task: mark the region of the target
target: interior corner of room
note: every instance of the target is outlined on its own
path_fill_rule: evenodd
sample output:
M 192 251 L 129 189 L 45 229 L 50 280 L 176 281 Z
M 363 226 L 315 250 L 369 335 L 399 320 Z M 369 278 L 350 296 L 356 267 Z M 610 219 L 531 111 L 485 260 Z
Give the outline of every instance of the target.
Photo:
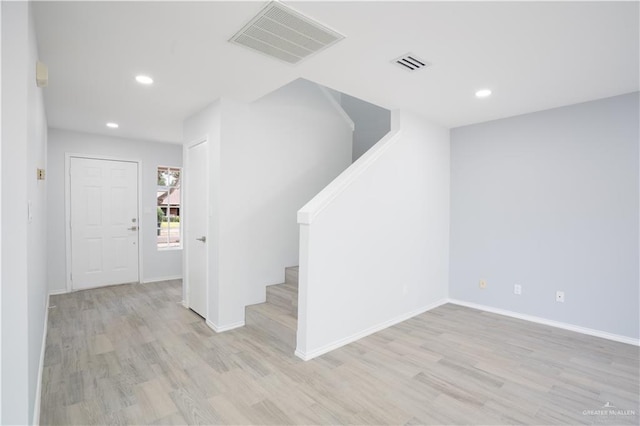
M 629 345 L 636 360 L 640 338 L 640 112 L 637 2 L 446 3 L 342 2 L 193 2 L 1 2 L 0 219 L 0 424 L 55 423 L 55 409 L 41 417 L 41 408 L 59 402 L 68 421 L 86 422 L 96 400 L 70 392 L 42 403 L 45 357 L 61 362 L 61 345 L 47 345 L 47 331 L 63 307 L 99 317 L 96 300 L 110 300 L 117 309 L 133 306 L 156 318 L 167 313 L 166 334 L 183 338 L 172 349 L 211 351 L 201 340 L 276 345 L 264 359 L 289 366 L 324 356 L 319 364 L 339 366 L 345 354 L 331 358 L 331 352 L 370 336 L 365 346 L 383 343 L 394 325 L 409 334 L 382 357 L 428 336 L 441 343 L 462 344 L 445 331 L 478 314 L 495 326 L 504 320 L 532 342 L 556 329 Z M 262 53 L 228 43 L 233 32 L 275 7 L 302 19 L 308 14 L 325 23 L 331 41 L 300 58 L 259 45 Z M 318 410 L 288 411 L 266 401 L 276 367 L 252 363 L 244 351 L 231 349 L 207 360 L 216 364 L 227 353 L 239 367 L 200 403 L 232 407 L 221 389 L 239 378 L 260 381 L 260 391 L 245 390 L 248 410 L 228 419 L 247 422 L 340 422 L 299 395 L 294 400 Z M 131 385 L 131 409 L 116 407 L 131 423 L 188 422 L 188 411 L 162 380 L 153 378 Z M 410 397 L 389 411 L 341 417 L 355 423 L 412 421 Z M 81 350 L 106 362 L 119 350 L 105 326 Z M 140 354 L 159 358 L 148 345 L 158 337 L 145 324 L 136 326 Z M 580 412 L 599 409 L 616 386 L 599 389 L 595 379 L 588 379 L 597 407 L 580 407 Z M 177 378 L 208 386 L 209 373 L 199 377 L 189 357 Z M 518 422 L 586 422 L 585 417 L 546 417 L 532 411 Z M 425 374 L 409 362 L 398 369 L 417 385 Z M 431 395 L 466 413 L 469 406 L 445 393 Z M 390 30 L 376 28 L 365 16 L 389 19 Z M 179 174 L 179 185 L 159 176 L 159 167 Z M 148 369 L 130 362 L 137 375 L 155 375 L 160 364 Z M 623 391 L 622 402 L 638 404 L 637 393 Z M 145 403 L 155 417 L 134 417 Z M 345 376 L 361 380 L 365 375 L 356 367 Z M 560 333 L 568 348 L 580 338 Z M 479 389 L 495 383 L 483 373 Z M 585 351 L 599 340 L 576 342 Z M 592 358 L 614 359 L 616 354 L 600 352 Z M 153 293 L 159 298 L 145 305 L 139 301 Z M 413 40 L 417 55 L 403 55 Z M 638 369 L 629 366 L 629 376 L 637 381 Z M 421 418 L 444 423 L 452 418 L 430 417 Z M 544 21 L 548 31 L 540 35 L 538 21 Z M 416 69 L 397 63 L 408 57 Z M 527 326 L 545 326 L 527 336 Z M 111 264 L 109 278 L 97 273 Z M 522 359 L 532 352 L 520 347 Z M 445 320 L 459 314 L 460 322 Z

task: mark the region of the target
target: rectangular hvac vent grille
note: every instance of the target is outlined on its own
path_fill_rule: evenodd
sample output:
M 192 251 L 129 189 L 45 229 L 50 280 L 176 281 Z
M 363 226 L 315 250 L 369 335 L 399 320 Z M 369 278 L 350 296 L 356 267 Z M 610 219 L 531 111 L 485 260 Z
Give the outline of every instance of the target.
M 239 44 L 283 61 L 294 64 L 342 40 L 344 36 L 305 16 L 280 3 L 274 1 L 269 4 L 244 27 L 229 40 L 232 44 Z
M 431 64 L 419 58 L 415 54 L 408 53 L 397 58 L 391 61 L 400 67 L 408 71 L 414 71 L 425 68 L 430 66 Z

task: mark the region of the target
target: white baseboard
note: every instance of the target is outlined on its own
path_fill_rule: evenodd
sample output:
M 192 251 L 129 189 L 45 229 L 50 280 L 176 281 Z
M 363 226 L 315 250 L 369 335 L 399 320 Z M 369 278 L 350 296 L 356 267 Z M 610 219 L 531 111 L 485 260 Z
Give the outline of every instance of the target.
M 39 364 L 35 399 L 33 413 L 33 425 L 40 425 L 40 408 L 41 402 L 42 380 L 47 337 L 48 331 L 48 315 L 50 304 L 50 295 L 46 296 L 45 312 L 43 334 Z
M 215 324 L 209 320 L 206 320 L 206 325 L 210 327 L 212 329 L 217 333 L 219 333 L 231 330 L 242 327 L 246 324 L 243 320 L 238 322 L 225 325 L 219 326 Z
M 177 276 L 171 276 L 152 278 L 146 279 L 141 283 L 150 283 L 166 281 L 174 280 L 178 280 L 184 278 L 180 275 L 175 275 Z
M 592 329 L 571 324 L 547 319 L 493 307 L 449 298 L 448 302 L 453 304 L 488 312 L 536 323 L 588 335 L 637 346 L 640 346 L 640 339 L 631 338 L 627 336 L 619 335 L 599 330 Z
M 306 352 L 297 348 L 294 354 L 305 361 L 307 361 L 336 349 L 372 334 L 404 321 L 445 304 L 449 301 L 447 299 L 443 299 L 415 310 L 401 315 L 394 318 L 371 327 L 316 349 Z
M 56 295 L 65 294 L 69 292 L 65 289 L 60 289 L 58 290 L 54 290 L 49 292 L 49 296 Z

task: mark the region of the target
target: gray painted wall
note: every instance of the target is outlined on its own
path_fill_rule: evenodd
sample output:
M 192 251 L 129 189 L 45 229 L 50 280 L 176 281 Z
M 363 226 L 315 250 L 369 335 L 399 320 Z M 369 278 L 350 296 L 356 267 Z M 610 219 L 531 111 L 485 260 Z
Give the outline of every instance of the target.
M 353 133 L 353 146 L 352 161 L 356 160 L 368 150 L 390 131 L 390 111 L 375 105 L 342 93 L 340 99 L 341 106 L 353 121 L 355 125 L 355 129 Z
M 639 338 L 639 97 L 637 92 L 630 94 L 454 129 L 451 134 L 451 215 L 450 297 L 457 299 L 634 338 Z M 565 304 L 554 301 L 556 290 L 565 291 Z M 514 284 L 522 284 L 522 296 L 514 295 Z M 487 289 L 479 289 L 479 279 L 486 279 Z
M 65 159 L 67 153 L 101 156 L 128 160 L 141 161 L 141 192 L 142 210 L 139 214 L 140 233 L 139 237 L 142 251 L 141 278 L 144 283 L 166 279 L 174 279 L 182 276 L 182 250 L 158 250 L 156 236 L 157 166 L 182 167 L 182 145 L 120 138 L 51 128 L 49 132 L 48 144 L 47 197 L 49 226 L 47 232 L 48 265 L 47 274 L 49 282 L 49 291 L 55 293 L 66 291 L 66 253 L 65 240 L 66 236 L 65 219 Z

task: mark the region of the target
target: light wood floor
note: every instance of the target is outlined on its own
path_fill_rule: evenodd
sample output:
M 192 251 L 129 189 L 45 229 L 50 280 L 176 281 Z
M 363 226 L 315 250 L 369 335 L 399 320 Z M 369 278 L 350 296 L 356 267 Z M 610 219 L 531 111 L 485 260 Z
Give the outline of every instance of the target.
M 211 331 L 200 317 L 180 305 L 181 282 L 125 285 L 52 296 L 42 387 L 41 424 L 639 424 L 639 348 L 452 305 L 443 306 L 306 363 L 293 356 L 293 343 L 287 331 L 295 327 L 295 310 L 286 307 L 292 302 L 287 285 L 273 287 L 267 304 L 247 310 L 247 327 L 220 334 Z

